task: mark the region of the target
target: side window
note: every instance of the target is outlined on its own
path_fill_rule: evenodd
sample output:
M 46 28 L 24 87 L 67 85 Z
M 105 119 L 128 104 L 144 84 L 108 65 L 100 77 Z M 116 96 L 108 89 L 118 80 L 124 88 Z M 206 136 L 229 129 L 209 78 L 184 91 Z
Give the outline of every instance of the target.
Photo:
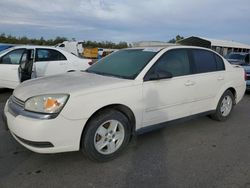
M 194 64 L 196 69 L 196 73 L 201 73 L 212 72 L 217 70 L 217 63 L 214 56 L 214 53 L 211 52 L 206 50 L 198 49 L 194 49 L 192 50 L 193 52 Z
M 67 60 L 65 56 L 63 54 L 56 50 L 50 49 L 37 49 L 36 54 L 36 61 L 56 61 Z
M 216 54 L 214 54 L 217 65 L 217 71 L 225 70 L 225 67 L 223 59 Z
M 25 50 L 26 49 L 16 49 L 18 50 L 14 50 L 5 55 L 1 58 L 1 60 L 0 64 L 19 64 L 22 56 Z
M 247 54 L 245 58 L 245 63 L 249 63 L 249 54 Z
M 169 72 L 174 76 L 172 77 L 187 75 L 191 73 L 189 60 L 188 55 L 188 53 L 186 49 L 174 49 L 176 50 L 172 50 L 168 51 L 160 57 L 160 58 L 156 63 L 153 68 L 154 68 L 155 72 L 165 71 Z

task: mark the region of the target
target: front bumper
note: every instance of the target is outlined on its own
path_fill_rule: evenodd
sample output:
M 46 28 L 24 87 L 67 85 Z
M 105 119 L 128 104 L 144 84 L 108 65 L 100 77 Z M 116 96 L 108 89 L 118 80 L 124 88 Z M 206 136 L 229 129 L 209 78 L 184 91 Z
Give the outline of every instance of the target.
M 75 151 L 79 150 L 80 146 L 81 135 L 85 124 L 87 120 L 83 119 L 77 120 L 70 120 L 66 118 L 59 114 L 55 119 L 38 119 L 27 117 L 20 115 L 15 116 L 11 113 L 7 102 L 5 106 L 4 112 L 6 119 L 6 123 L 13 137 L 21 144 L 30 150 L 40 153 L 54 153 L 71 151 Z

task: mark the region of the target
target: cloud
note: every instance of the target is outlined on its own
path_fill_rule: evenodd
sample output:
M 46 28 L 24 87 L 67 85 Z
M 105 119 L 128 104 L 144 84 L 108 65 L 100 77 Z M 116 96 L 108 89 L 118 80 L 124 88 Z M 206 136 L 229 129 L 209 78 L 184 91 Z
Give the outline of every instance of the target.
M 236 2 L 231 0 L 207 0 L 203 1 L 195 0 L 174 0 L 156 0 L 152 1 L 148 0 L 84 0 L 55 0 L 51 1 L 47 0 L 40 1 L 28 0 L 1 0 L 0 5 L 0 32 L 11 33 L 18 35 L 24 35 L 28 34 L 35 37 L 43 36 L 47 38 L 55 37 L 57 35 L 76 38 L 80 40 L 110 40 L 117 41 L 158 40 L 166 41 L 178 34 L 186 36 L 195 35 L 213 38 L 225 39 L 238 41 L 246 43 L 250 43 L 249 33 L 250 27 L 246 24 L 250 22 L 250 18 L 247 8 L 249 3 L 248 0 L 241 0 Z

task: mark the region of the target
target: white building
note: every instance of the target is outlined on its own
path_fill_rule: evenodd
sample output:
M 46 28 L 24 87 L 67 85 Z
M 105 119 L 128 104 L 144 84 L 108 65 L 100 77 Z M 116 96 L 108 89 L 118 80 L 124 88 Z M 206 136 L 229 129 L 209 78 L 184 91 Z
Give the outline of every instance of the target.
M 158 41 L 137 41 L 139 42 L 134 42 L 132 46 L 135 47 L 162 47 L 176 45 L 176 44 L 164 42 Z
M 231 41 L 222 40 L 212 39 L 202 37 L 198 37 L 192 36 L 178 41 L 178 44 L 184 45 L 199 46 L 203 47 L 210 48 L 224 56 L 231 52 L 250 52 L 250 45 L 245 44 L 237 42 Z

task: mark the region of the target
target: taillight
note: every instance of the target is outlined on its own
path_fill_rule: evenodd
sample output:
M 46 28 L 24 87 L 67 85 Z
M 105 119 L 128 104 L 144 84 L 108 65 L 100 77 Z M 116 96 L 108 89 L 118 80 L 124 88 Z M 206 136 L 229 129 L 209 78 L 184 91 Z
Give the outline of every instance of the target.
M 244 74 L 245 82 L 247 79 L 247 74 L 245 70 L 244 69 Z

